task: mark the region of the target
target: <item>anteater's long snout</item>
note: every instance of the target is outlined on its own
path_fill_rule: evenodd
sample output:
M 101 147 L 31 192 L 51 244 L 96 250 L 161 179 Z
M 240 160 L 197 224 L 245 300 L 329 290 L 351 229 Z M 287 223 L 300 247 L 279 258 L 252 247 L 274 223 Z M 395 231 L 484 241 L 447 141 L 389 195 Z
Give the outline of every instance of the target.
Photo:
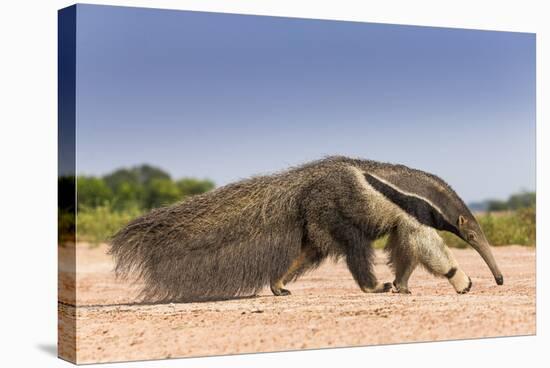
M 499 269 L 497 264 L 492 253 L 491 248 L 489 244 L 485 239 L 477 244 L 472 244 L 472 247 L 479 253 L 486 263 L 491 271 L 496 281 L 497 285 L 503 285 L 504 279 L 503 281 L 503 276 Z

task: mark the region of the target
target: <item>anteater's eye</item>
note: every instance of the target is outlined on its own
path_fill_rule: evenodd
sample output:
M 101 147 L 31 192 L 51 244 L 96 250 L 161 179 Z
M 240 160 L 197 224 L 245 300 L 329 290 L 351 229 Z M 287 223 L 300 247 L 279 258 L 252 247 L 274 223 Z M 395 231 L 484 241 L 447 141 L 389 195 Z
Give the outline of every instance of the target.
M 467 236 L 468 240 L 471 241 L 476 240 L 477 237 L 475 233 L 471 232 L 469 232 Z

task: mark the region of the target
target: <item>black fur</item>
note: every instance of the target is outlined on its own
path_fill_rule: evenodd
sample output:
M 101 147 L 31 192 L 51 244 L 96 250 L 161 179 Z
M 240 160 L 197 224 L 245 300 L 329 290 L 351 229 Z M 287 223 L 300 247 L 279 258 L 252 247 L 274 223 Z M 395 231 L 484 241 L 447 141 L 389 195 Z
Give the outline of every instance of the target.
M 406 195 L 398 191 L 369 174 L 365 174 L 365 178 L 370 185 L 409 214 L 418 220 L 422 224 L 438 229 L 448 231 L 460 236 L 459 228 L 451 223 L 438 211 L 427 202 L 415 196 Z
M 450 269 L 444 276 L 448 279 L 453 278 L 457 271 L 457 269 L 458 268 L 454 267 Z
M 469 277 L 468 280 L 469 278 L 469 283 L 467 287 L 463 290 L 456 292 L 459 294 L 464 294 L 468 293 L 471 289 L 473 284 L 472 283 L 471 279 Z

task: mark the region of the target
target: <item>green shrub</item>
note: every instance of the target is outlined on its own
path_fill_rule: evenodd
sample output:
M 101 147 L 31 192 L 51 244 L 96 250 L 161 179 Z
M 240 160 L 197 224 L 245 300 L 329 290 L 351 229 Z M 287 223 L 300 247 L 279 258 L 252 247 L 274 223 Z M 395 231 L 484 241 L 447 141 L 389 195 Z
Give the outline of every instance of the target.
M 101 205 L 106 201 L 110 201 L 113 197 L 113 193 L 102 178 L 79 176 L 77 179 L 77 202 L 78 208 L 85 207 L 93 207 Z
M 516 211 L 492 214 L 492 213 L 479 217 L 478 220 L 490 244 L 495 245 L 506 245 L 513 244 L 534 246 L 536 241 L 536 211 L 535 207 L 530 207 L 526 208 L 521 208 Z
M 207 179 L 184 178 L 177 181 L 176 183 L 181 193 L 185 196 L 194 195 L 204 193 L 214 189 L 215 185 L 213 182 Z
M 133 219 L 141 215 L 141 211 L 137 207 L 129 208 L 124 211 L 114 211 L 109 204 L 105 204 L 97 207 L 85 207 L 78 211 L 77 216 L 77 239 L 81 242 L 88 242 L 93 245 L 97 245 L 102 242 L 106 241 L 120 229 Z
M 168 205 L 177 201 L 183 197 L 177 185 L 172 180 L 168 179 L 152 179 L 146 191 L 144 204 L 147 209 L 156 208 Z

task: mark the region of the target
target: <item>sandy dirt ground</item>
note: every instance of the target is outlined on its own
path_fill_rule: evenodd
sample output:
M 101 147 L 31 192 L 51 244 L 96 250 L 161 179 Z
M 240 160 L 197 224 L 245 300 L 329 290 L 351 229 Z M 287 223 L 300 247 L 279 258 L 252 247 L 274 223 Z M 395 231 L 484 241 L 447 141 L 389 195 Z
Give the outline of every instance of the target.
M 515 246 L 494 248 L 494 254 L 505 277 L 505 285 L 497 286 L 488 269 L 476 252 L 469 249 L 453 249 L 456 258 L 472 279 L 473 287 L 469 294 L 457 295 L 446 280 L 434 277 L 417 268 L 410 281 L 411 295 L 391 294 L 365 294 L 359 291 L 344 263 L 327 263 L 288 286 L 293 295 L 277 298 L 267 289 L 254 297 L 214 302 L 171 304 L 135 304 L 138 286 L 115 280 L 112 270 L 113 265 L 104 245 L 93 249 L 81 243 L 75 249 L 60 248 L 60 287 L 59 294 L 60 338 L 59 355 L 82 363 L 135 360 L 336 347 L 517 335 L 536 334 L 535 248 Z M 386 267 L 384 252 L 378 252 L 376 271 L 381 281 L 392 281 L 391 271 Z M 76 276 L 70 259 L 76 255 L 78 272 Z M 76 278 L 76 288 L 70 286 Z

